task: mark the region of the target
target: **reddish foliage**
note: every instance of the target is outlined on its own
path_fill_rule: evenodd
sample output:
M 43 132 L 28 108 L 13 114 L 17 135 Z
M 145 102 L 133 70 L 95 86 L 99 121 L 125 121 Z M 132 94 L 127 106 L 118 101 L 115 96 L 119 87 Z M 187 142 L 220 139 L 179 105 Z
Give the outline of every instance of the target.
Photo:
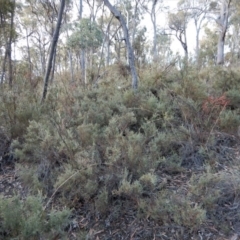
M 219 97 L 216 97 L 210 96 L 204 101 L 202 105 L 202 109 L 205 114 L 209 114 L 212 111 L 216 109 L 221 111 L 223 109 L 228 105 L 230 104 L 230 100 L 228 100 L 225 93 Z

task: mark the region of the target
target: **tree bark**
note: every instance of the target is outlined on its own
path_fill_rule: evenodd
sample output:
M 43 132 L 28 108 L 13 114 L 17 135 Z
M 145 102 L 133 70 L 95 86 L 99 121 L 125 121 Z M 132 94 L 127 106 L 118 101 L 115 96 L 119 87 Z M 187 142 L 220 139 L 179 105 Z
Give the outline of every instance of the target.
M 28 34 L 27 27 L 26 29 L 26 34 L 27 50 L 28 57 L 29 73 L 29 79 L 31 86 L 32 84 L 32 64 L 31 57 L 30 48 L 29 41 L 29 37 L 31 34 L 32 33 Z
M 152 4 L 151 16 L 151 20 L 153 27 L 153 51 L 152 49 L 153 53 L 153 60 L 156 61 L 157 59 L 157 33 L 156 18 L 156 8 L 157 0 L 154 0 Z
M 5 76 L 6 78 L 6 64 L 8 60 L 8 78 L 9 86 L 12 87 L 13 77 L 12 58 L 12 46 L 14 31 L 14 25 L 15 7 L 15 0 L 11 3 L 10 8 L 10 10 L 9 11 L 11 15 L 10 22 L 10 27 L 8 40 L 6 36 L 6 45 L 4 58 L 2 67 L 1 80 L 1 85 L 4 81 Z
M 223 65 L 224 63 L 224 51 L 225 39 L 228 26 L 229 10 L 231 2 L 231 0 L 222 0 L 219 18 L 217 20 L 220 30 L 219 34 L 217 50 L 217 64 L 219 65 Z
M 86 50 L 84 49 L 80 49 L 80 58 L 81 74 L 81 80 L 85 87 L 87 84 L 87 78 L 86 71 L 87 73 L 86 64 Z M 81 0 L 79 2 L 79 17 L 80 21 L 82 19 L 83 11 L 83 1 Z
M 44 86 L 42 98 L 41 102 L 43 102 L 45 99 L 47 94 L 49 79 L 52 67 L 54 54 L 55 50 L 56 49 L 59 36 L 60 29 L 63 15 L 63 13 L 65 6 L 65 0 L 61 0 L 60 10 L 59 10 L 57 23 L 56 28 L 54 32 L 54 33 L 51 45 L 48 62 L 46 73 L 44 79 Z
M 117 18 L 121 25 L 124 33 L 125 42 L 128 54 L 128 60 L 131 72 L 132 78 L 132 88 L 135 90 L 137 90 L 138 86 L 138 79 L 135 67 L 135 59 L 134 54 L 129 38 L 128 28 L 127 28 L 125 20 L 121 13 L 107 0 L 103 0 L 104 3 L 109 9 L 115 17 L 116 18 Z
M 13 75 L 12 58 L 12 46 L 14 30 L 14 24 L 15 8 L 15 0 L 13 2 L 13 4 L 11 12 L 11 16 L 10 31 L 9 44 L 8 48 L 9 48 L 7 52 L 8 54 L 8 59 L 9 81 L 9 86 L 12 87 L 13 79 Z

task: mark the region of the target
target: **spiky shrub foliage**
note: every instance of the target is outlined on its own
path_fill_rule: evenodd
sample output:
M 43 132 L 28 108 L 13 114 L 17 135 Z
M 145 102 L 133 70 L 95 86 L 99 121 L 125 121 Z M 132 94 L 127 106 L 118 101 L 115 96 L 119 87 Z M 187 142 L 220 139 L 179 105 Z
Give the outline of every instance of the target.
M 192 206 L 191 200 L 182 195 L 178 195 L 178 196 L 174 193 L 167 190 L 161 190 L 159 194 L 154 197 L 150 199 L 140 199 L 138 211 L 139 216 L 146 216 L 164 224 L 169 224 L 173 219 L 175 223 L 184 226 L 193 228 L 198 229 L 201 224 L 205 221 L 206 215 L 205 210 L 198 205 Z
M 148 82 L 143 81 L 138 93 L 128 89 L 119 89 L 108 87 L 100 87 L 95 89 L 83 91 L 80 87 L 73 90 L 64 85 L 51 88 L 47 99 L 42 107 L 44 111 L 40 118 L 30 121 L 24 135 L 12 144 L 16 154 L 23 166 L 18 165 L 18 174 L 30 191 L 35 193 L 40 190 L 48 196 L 57 196 L 60 204 L 75 208 L 82 206 L 90 215 L 94 215 L 96 210 L 103 217 L 117 209 L 124 209 L 134 205 L 133 209 L 139 212 L 139 216 L 150 217 L 156 221 L 169 224 L 172 220 L 177 224 L 192 228 L 198 228 L 205 218 L 205 211 L 200 204 L 192 204 L 193 195 L 180 194 L 167 187 L 167 183 L 161 180 L 161 176 L 167 175 L 169 179 L 184 173 L 186 167 L 194 170 L 198 155 L 201 159 L 200 168 L 209 158 L 206 145 L 214 142 L 209 140 L 210 132 L 213 128 L 212 122 L 202 116 L 202 99 L 206 95 L 204 87 L 195 82 L 196 73 L 192 72 L 187 77 L 185 73 L 173 73 L 179 78 L 175 83 L 171 74 L 160 74 L 157 81 L 153 81 L 150 89 Z M 214 127 L 220 128 L 219 122 L 227 122 L 223 116 Z
M 38 103 L 35 97 L 34 93 L 30 92 L 26 87 L 26 91 L 20 90 L 18 88 L 14 88 L 10 90 L 8 89 L 1 88 L 0 101 L 0 124 L 6 128 L 11 136 L 11 138 L 15 138 L 20 137 L 24 134 L 28 126 L 30 120 L 39 119 L 43 112 L 41 107 Z
M 213 87 L 217 90 L 215 91 L 224 92 L 228 91 L 232 89 L 237 89 L 238 91 L 240 87 L 239 82 L 240 77 L 238 69 L 216 67 L 215 69 L 211 70 L 212 78 L 214 81 Z
M 43 119 L 42 122 L 31 121 L 27 130 L 27 132 L 24 136 L 24 144 L 17 140 L 13 141 L 12 146 L 15 152 L 15 156 L 21 161 L 19 162 L 24 162 L 28 164 L 29 171 L 26 171 L 26 169 L 20 165 L 19 170 L 19 175 L 24 182 L 28 185 L 33 184 L 34 191 L 39 190 L 43 190 L 44 192 L 49 194 L 53 186 L 56 179 L 59 168 L 54 168 L 56 165 L 61 166 L 65 162 L 70 159 L 74 159 L 74 154 L 79 145 L 79 143 L 73 137 L 72 132 L 63 127 L 57 116 L 56 119 L 52 120 L 50 115 L 50 119 Z M 74 161 L 70 162 L 74 165 Z M 42 186 L 42 188 L 38 188 Z
M 230 172 L 224 171 L 224 170 L 217 173 L 212 172 L 211 168 L 208 166 L 206 173 L 199 176 L 195 175 L 191 178 L 190 183 L 190 192 L 192 199 L 198 199 L 199 202 L 201 202 L 203 208 L 206 212 L 209 219 L 217 224 L 218 227 L 226 232 L 229 232 L 231 228 L 231 224 L 226 221 L 221 221 L 228 218 L 226 217 L 232 214 L 234 215 L 233 219 L 237 218 L 238 213 L 239 215 L 239 210 L 235 207 L 235 203 L 239 201 L 239 194 L 240 190 L 239 185 L 240 178 L 239 177 L 239 170 L 238 168 Z M 226 204 L 233 207 L 227 207 L 226 209 Z
M 3 239 L 11 239 L 15 238 L 20 239 L 52 238 L 58 235 L 64 235 L 64 228 L 69 224 L 69 220 L 70 212 L 68 209 L 58 210 L 53 209 L 49 212 L 44 208 L 43 203 L 43 198 L 40 196 L 29 196 L 24 200 L 20 199 L 20 197 L 16 196 L 9 198 L 5 198 L 1 195 L 0 202 L 0 209 L 1 225 L 0 234 L 6 237 Z
M 240 125 L 240 120 L 239 111 L 237 110 L 232 111 L 230 110 L 224 110 L 220 115 L 219 122 L 219 126 L 221 130 L 232 133 L 236 133 L 238 128 Z
M 232 109 L 236 109 L 239 108 L 240 104 L 240 89 L 232 89 L 228 91 L 227 90 L 226 94 L 227 100 L 228 98 L 230 102 L 229 104 Z

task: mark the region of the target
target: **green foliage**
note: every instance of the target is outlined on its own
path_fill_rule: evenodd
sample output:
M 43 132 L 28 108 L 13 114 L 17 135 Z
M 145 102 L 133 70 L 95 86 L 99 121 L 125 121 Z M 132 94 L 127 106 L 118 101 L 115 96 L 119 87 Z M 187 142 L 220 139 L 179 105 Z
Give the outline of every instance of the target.
M 29 121 L 36 119 L 37 121 L 40 117 L 43 112 L 41 108 L 36 101 L 34 94 L 27 91 L 23 92 L 22 90 L 12 89 L 13 90 L 1 92 L 0 101 L 0 122 L 1 126 L 5 126 L 8 130 L 10 134 L 12 139 L 22 136 L 25 132 L 29 124 Z
M 41 196 L 29 196 L 23 201 L 19 196 L 15 196 L 11 198 L 5 198 L 1 196 L 0 201 L 0 208 L 1 226 L 0 233 L 1 235 L 5 234 L 7 239 L 12 239 L 14 238 L 21 239 L 51 238 L 57 235 L 64 235 L 63 229 L 69 224 L 70 211 L 66 209 L 61 210 L 57 210 L 53 209 L 48 212 L 44 209 L 43 204 L 43 200 Z
M 16 119 L 10 123 L 22 123 L 24 131 L 15 134 L 16 138 L 11 142 L 11 148 L 19 163 L 15 165 L 19 179 L 28 193 L 35 194 L 41 192 L 47 197 L 44 201 L 37 197 L 25 201 L 16 197 L 15 201 L 17 206 L 10 215 L 1 215 L 2 227 L 1 233 L 11 237 L 26 236 L 30 239 L 40 237 L 47 239 L 58 234 L 63 234 L 63 227 L 67 221 L 68 211 L 49 211 L 43 208 L 43 202 L 58 203 L 58 207 L 66 206 L 74 210 L 79 209 L 86 215 L 93 219 L 99 217 L 103 219 L 115 216 L 122 217 L 130 209 L 143 220 L 148 218 L 160 224 L 177 225 L 196 230 L 206 221 L 213 219 L 222 198 L 221 194 L 227 189 L 226 178 L 222 172 L 220 177 L 217 173 L 221 167 L 232 163 L 227 151 L 232 149 L 231 140 L 226 140 L 223 132 L 234 133 L 240 124 L 238 106 L 239 102 L 237 82 L 232 79 L 234 88 L 229 88 L 225 95 L 219 86 L 209 92 L 200 80 L 206 76 L 216 76 L 216 82 L 222 82 L 221 70 L 215 69 L 213 73 L 207 72 L 198 75 L 193 66 L 187 66 L 180 70 L 174 68 L 169 72 L 153 69 L 144 73 L 140 88 L 135 92 L 127 88 L 120 89 L 116 88 L 116 83 L 88 90 L 80 86 L 75 89 L 69 88 L 65 82 L 57 86 L 53 85 L 50 89 L 48 97 L 41 107 L 35 102 L 30 104 L 30 110 L 26 108 L 30 95 L 19 92 L 23 100 L 18 103 L 10 93 L 5 94 L 5 102 L 0 103 L 2 111 L 1 125 L 12 127 L 5 119 Z M 230 175 L 231 185 L 237 184 L 232 191 L 238 192 L 238 176 L 234 173 L 236 183 Z M 205 165 L 210 165 L 215 173 L 204 173 Z M 81 236 L 87 236 L 88 226 L 81 232 L 75 233 Z M 230 142 L 227 149 L 221 143 Z M 12 220 L 12 215 L 18 215 L 17 220 Z M 212 79 L 210 86 L 215 84 Z
M 204 68 L 211 66 L 213 69 L 216 61 L 216 57 L 217 47 L 218 36 L 215 30 L 216 29 L 211 29 L 207 27 L 205 27 L 205 33 L 207 37 L 202 38 L 202 39 L 200 42 L 200 48 L 199 57 L 200 65 Z
M 222 112 L 219 119 L 219 126 L 221 129 L 222 130 L 228 132 L 236 133 L 237 130 L 240 125 L 240 120 L 239 111 L 237 110 L 233 111 L 229 110 L 226 110 Z
M 231 202 L 239 201 L 239 169 L 233 170 L 231 173 L 226 171 L 221 171 L 217 173 L 212 172 L 210 167 L 206 172 L 200 176 L 195 175 L 191 178 L 190 183 L 190 192 L 192 195 L 193 199 L 197 199 L 202 205 L 210 219 L 222 228 L 223 228 L 225 232 L 229 232 L 232 225 L 221 221 L 223 219 L 233 212 L 236 214 L 236 209 L 229 209 L 224 211 L 225 204 Z
M 239 108 L 240 106 L 240 90 L 234 88 L 226 92 L 226 96 L 228 100 L 229 98 L 230 102 L 230 106 L 234 109 Z
M 190 199 L 183 196 L 177 196 L 174 193 L 164 190 L 158 194 L 155 198 L 151 199 L 140 200 L 139 207 L 139 216 L 145 215 L 146 216 L 152 218 L 156 221 L 160 222 L 163 224 L 169 224 L 173 219 L 177 224 L 188 227 L 191 227 L 191 229 L 198 229 L 203 222 L 206 218 L 206 214 L 204 210 L 198 205 L 192 206 Z
M 109 211 L 108 207 L 109 209 L 109 196 L 108 192 L 106 188 L 104 188 L 98 195 L 98 196 L 95 201 L 95 206 L 97 211 L 98 211 L 102 214 L 104 214 L 108 212 Z
M 100 46 L 103 40 L 102 32 L 96 22 L 92 22 L 91 20 L 87 18 L 82 18 L 84 19 L 81 19 L 80 23 L 75 23 L 75 30 L 68 40 L 68 44 L 71 48 L 80 49 L 96 48 Z
M 211 70 L 211 77 L 213 78 L 214 82 L 213 87 L 217 90 L 221 92 L 225 92 L 231 90 L 238 90 L 240 89 L 240 85 L 239 82 L 240 76 L 238 70 L 229 68 L 223 68 L 217 67 Z

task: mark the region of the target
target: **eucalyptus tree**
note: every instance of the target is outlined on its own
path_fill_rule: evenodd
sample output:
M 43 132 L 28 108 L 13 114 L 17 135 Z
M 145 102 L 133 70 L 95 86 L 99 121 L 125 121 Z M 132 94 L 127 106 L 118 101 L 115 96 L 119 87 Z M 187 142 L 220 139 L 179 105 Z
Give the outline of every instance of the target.
M 199 65 L 199 49 L 200 45 L 199 44 L 200 36 L 200 32 L 202 29 L 204 22 L 206 19 L 209 9 L 209 5 L 211 0 L 197 0 L 199 1 L 193 0 L 180 0 L 178 4 L 179 9 L 188 13 L 189 13 L 189 16 L 190 20 L 193 20 L 195 28 L 196 34 L 196 41 L 195 56 L 197 65 Z
M 25 37 L 27 41 L 26 44 L 28 49 L 32 48 L 35 53 L 38 53 L 34 57 L 35 62 L 32 61 L 32 71 L 35 71 L 37 75 L 41 75 L 44 76 L 46 72 L 46 68 L 47 54 L 53 34 L 53 30 L 55 22 L 57 18 L 57 10 L 52 6 L 50 1 L 25 0 L 23 5 L 22 10 L 19 14 L 19 20 L 21 27 L 22 33 L 22 37 Z M 42 67 L 39 69 L 39 65 Z
M 171 65 L 176 59 L 176 55 L 174 55 L 172 49 L 171 51 L 171 46 L 172 40 L 170 35 L 162 34 L 157 34 L 157 52 L 159 61 L 159 65 L 162 67 L 165 67 Z
M 103 58 L 104 59 L 103 62 L 105 66 L 109 66 L 110 65 L 110 61 L 114 61 L 115 57 L 114 58 L 114 54 L 111 50 L 111 46 L 115 44 L 116 35 L 115 35 L 120 27 L 119 24 L 119 23 L 113 16 L 109 16 L 109 12 L 104 8 L 103 9 L 102 14 L 100 18 L 99 19 L 99 24 L 103 34 L 103 40 L 101 48 L 101 58 L 100 60 L 101 62 Z
M 26 47 L 24 44 L 21 49 L 23 54 L 22 55 L 22 60 L 26 60 L 28 64 L 28 70 L 25 74 L 25 79 L 29 80 L 30 84 L 32 83 L 33 73 L 34 71 L 40 72 L 38 71 L 36 64 L 34 68 L 33 60 L 34 62 L 34 55 L 39 55 L 35 53 L 32 53 L 36 50 L 32 48 L 31 43 L 31 36 L 37 31 L 36 26 L 37 28 L 37 19 L 28 17 L 32 15 L 31 9 L 29 5 L 25 5 L 17 12 L 18 18 L 18 23 L 19 21 L 18 28 L 21 33 L 21 37 L 26 40 Z
M 230 60 L 229 58 L 230 63 L 235 65 L 239 65 L 240 59 L 240 2 L 238 1 L 234 1 L 233 4 L 234 10 L 229 22 L 231 30 L 230 32 L 229 30 L 228 36 L 226 39 L 226 43 L 230 50 Z
M 69 37 L 67 45 L 78 54 L 83 50 L 85 51 L 83 52 L 87 52 L 91 50 L 91 54 L 95 51 L 101 46 L 103 39 L 102 31 L 100 29 L 97 23 L 92 21 L 88 18 L 83 18 L 79 21 L 78 21 L 73 24 L 74 26 L 72 34 Z M 82 66 L 82 77 L 85 83 L 87 85 L 86 70 L 85 66 Z
M 199 43 L 200 44 L 199 59 L 199 67 L 205 67 L 209 66 L 216 65 L 217 50 L 218 34 L 215 30 L 214 28 L 206 27 L 204 29 L 204 34 Z
M 168 17 L 169 21 L 169 28 L 174 32 L 175 36 L 180 43 L 184 51 L 186 61 L 188 58 L 188 52 L 187 33 L 187 26 L 189 19 L 189 15 L 186 11 L 180 10 L 179 10 L 175 13 L 169 13 Z
M 55 29 L 54 32 L 52 40 L 49 54 L 47 67 L 46 72 L 44 79 L 44 85 L 42 97 L 41 103 L 42 102 L 45 100 L 47 93 L 48 88 L 49 78 L 53 65 L 53 60 L 54 54 L 56 51 L 57 44 L 59 36 L 63 14 L 65 6 L 65 0 L 61 0 L 60 7 L 58 13 L 57 24 Z
M 148 48 L 147 43 L 147 37 L 146 35 L 147 31 L 146 27 L 142 27 L 142 28 L 136 31 L 133 43 L 133 48 L 135 56 L 136 62 L 137 67 L 139 68 L 143 67 L 146 63 L 147 59 L 146 60 L 147 48 Z
M 146 1 L 141 1 L 141 4 L 143 8 L 150 16 L 153 29 L 153 45 L 152 50 L 153 60 L 156 60 L 158 56 L 157 55 L 157 34 L 158 30 L 157 23 L 158 21 L 157 16 L 159 15 L 160 11 L 164 9 L 165 8 L 164 4 L 164 0 L 144 0 Z
M 138 79 L 136 70 L 135 65 L 135 58 L 132 46 L 130 42 L 128 29 L 124 18 L 120 11 L 115 7 L 107 0 L 103 0 L 103 1 L 106 7 L 107 6 L 110 11 L 114 16 L 120 22 L 124 35 L 124 40 L 126 45 L 128 56 L 128 60 L 131 72 L 132 78 L 132 87 L 135 91 L 138 87 Z
M 232 0 L 221 0 L 218 2 L 219 6 L 219 15 L 216 21 L 218 25 L 219 31 L 219 35 L 217 49 L 217 64 L 221 65 L 224 64 L 224 51 L 225 41 L 227 30 L 229 26 L 230 7 L 231 5 Z
M 127 29 L 128 27 L 129 37 L 130 42 L 133 46 L 135 38 L 136 34 L 138 34 L 138 31 L 140 31 L 144 28 L 141 26 L 141 21 L 143 18 L 144 9 L 142 8 L 142 4 L 144 0 L 122 0 L 124 1 L 119 1 L 118 5 L 117 3 L 118 8 L 121 12 L 121 14 L 125 17 L 126 23 Z
M 16 34 L 14 18 L 15 16 L 16 4 L 15 0 L 1 0 L 0 3 L 0 36 L 1 48 L 4 49 L 4 56 L 2 60 L 1 78 L 0 80 L 2 84 L 6 76 L 6 73 L 8 73 L 8 81 L 10 86 L 12 86 L 13 78 L 12 54 L 12 42 L 16 40 L 17 34 Z M 6 67 L 7 62 L 8 64 L 8 70 Z

